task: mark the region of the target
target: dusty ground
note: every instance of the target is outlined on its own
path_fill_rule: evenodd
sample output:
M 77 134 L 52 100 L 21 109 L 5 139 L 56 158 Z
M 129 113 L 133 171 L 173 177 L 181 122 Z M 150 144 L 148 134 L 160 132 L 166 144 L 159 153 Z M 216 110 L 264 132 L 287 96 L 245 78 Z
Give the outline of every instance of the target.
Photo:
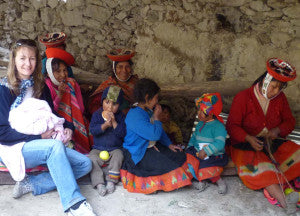
M 117 215 L 122 216 L 197 216 L 201 215 L 210 216 L 220 215 L 221 216 L 257 216 L 281 216 L 285 215 L 284 211 L 280 208 L 272 205 L 265 199 L 262 192 L 258 191 L 252 191 L 246 188 L 237 177 L 223 177 L 228 185 L 228 193 L 224 196 L 218 195 L 216 186 L 212 185 L 205 191 L 200 193 L 192 187 L 188 187 L 182 188 L 176 191 L 168 192 L 159 192 L 153 195 L 136 194 L 127 192 L 120 183 L 117 187 L 115 193 L 102 197 L 97 194 L 96 190 L 92 189 L 90 185 L 81 185 L 80 187 L 83 194 L 91 204 L 99 216 L 113 216 Z M 57 216 L 64 215 L 57 191 L 55 191 L 42 195 L 36 197 L 30 194 L 25 195 L 16 201 L 11 196 L 13 185 L 2 185 L 0 188 L 0 216 Z M 300 216 L 300 211 L 297 215 Z

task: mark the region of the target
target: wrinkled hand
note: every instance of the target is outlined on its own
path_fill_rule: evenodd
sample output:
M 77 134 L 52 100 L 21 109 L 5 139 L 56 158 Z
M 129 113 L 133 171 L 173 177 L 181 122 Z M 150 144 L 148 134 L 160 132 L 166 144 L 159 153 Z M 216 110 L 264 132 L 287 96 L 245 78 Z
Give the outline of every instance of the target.
M 181 153 L 182 151 L 182 150 L 179 146 L 172 144 L 170 144 L 169 147 L 169 149 L 173 151 L 173 152 L 177 152 L 179 150 Z
M 52 137 L 56 132 L 55 133 L 54 129 L 49 129 L 51 130 L 48 130 L 45 132 L 41 134 L 41 138 L 44 139 L 52 139 Z
M 65 138 L 64 142 L 65 140 L 64 144 L 68 142 L 72 139 L 73 131 L 71 129 L 67 128 L 64 129 L 64 134 L 66 138 Z
M 245 139 L 248 143 L 249 142 L 252 147 L 257 151 L 261 151 L 263 148 L 263 142 L 258 139 L 257 138 L 253 136 L 247 135 Z
M 161 105 L 157 104 L 154 109 L 153 116 L 154 120 L 159 120 L 159 115 L 161 114 L 162 110 Z
M 273 129 L 269 130 L 266 136 L 266 138 L 269 138 L 274 139 L 278 138 L 280 131 L 281 130 L 277 127 L 275 128 L 271 128 Z
M 199 151 L 197 155 L 198 157 L 199 158 L 203 160 L 207 155 L 205 151 L 203 149 Z

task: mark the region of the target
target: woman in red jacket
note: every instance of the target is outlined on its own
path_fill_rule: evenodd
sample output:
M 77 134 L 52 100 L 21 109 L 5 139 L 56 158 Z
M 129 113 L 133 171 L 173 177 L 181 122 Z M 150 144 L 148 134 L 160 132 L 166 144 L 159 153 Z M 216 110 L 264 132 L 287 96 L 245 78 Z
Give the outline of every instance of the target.
M 285 208 L 287 213 L 291 214 L 296 211 L 299 194 L 296 187 L 298 184 L 293 185 L 289 182 L 300 177 L 300 146 L 293 142 L 284 138 L 294 129 L 295 123 L 295 119 L 293 116 L 286 97 L 282 90 L 287 87 L 287 82 L 296 79 L 296 70 L 288 63 L 276 58 L 272 58 L 267 61 L 267 71 L 255 81 L 251 87 L 238 93 L 233 100 L 227 123 L 226 128 L 230 137 L 231 145 L 230 147 L 232 159 L 238 169 L 238 175 L 247 187 L 254 190 L 263 189 L 266 196 L 271 200 Z M 283 190 L 287 187 L 293 187 L 293 192 L 285 196 Z

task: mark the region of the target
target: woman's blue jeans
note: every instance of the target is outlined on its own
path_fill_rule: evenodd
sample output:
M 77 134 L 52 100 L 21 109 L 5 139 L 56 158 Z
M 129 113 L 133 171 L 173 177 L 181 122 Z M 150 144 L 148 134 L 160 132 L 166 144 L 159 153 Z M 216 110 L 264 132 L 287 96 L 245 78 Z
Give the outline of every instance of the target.
M 92 167 L 92 164 L 89 158 L 82 154 L 74 150 L 65 147 L 61 141 L 50 139 L 38 139 L 26 143 L 23 147 L 22 151 L 25 162 L 25 168 L 32 168 L 41 165 L 47 165 L 49 172 L 43 172 L 35 176 L 30 174 L 29 179 L 33 186 L 33 194 L 36 195 L 43 194 L 56 188 L 60 196 L 61 202 L 65 211 L 78 202 L 86 199 L 81 195 L 79 187 L 76 180 L 90 172 Z

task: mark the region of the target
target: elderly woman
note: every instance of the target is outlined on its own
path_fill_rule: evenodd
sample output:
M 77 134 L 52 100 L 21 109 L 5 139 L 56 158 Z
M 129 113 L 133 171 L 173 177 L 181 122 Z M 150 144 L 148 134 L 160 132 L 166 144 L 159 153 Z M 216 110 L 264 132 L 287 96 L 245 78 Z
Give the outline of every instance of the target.
M 91 169 L 91 161 L 84 155 L 71 149 L 65 148 L 63 142 L 51 138 L 54 133 L 54 129 L 48 130 L 40 135 L 28 135 L 18 132 L 11 128 L 8 119 L 10 110 L 15 109 L 27 99 L 32 97 L 47 101 L 55 114 L 49 88 L 45 85 L 41 70 L 41 58 L 36 44 L 33 40 L 25 39 L 20 39 L 14 45 L 11 51 L 7 77 L 3 78 L 0 83 L 0 154 L 0 161 L 6 163 L 13 161 L 17 161 L 23 169 L 32 168 L 41 165 L 47 165 L 49 172 L 43 172 L 37 175 L 29 175 L 17 182 L 12 193 L 14 198 L 19 198 L 25 194 L 31 192 L 35 195 L 43 194 L 54 189 L 58 191 L 64 211 L 69 215 L 78 216 L 90 216 L 95 214 L 90 206 L 80 192 L 76 179 L 86 175 Z M 69 122 L 64 124 L 65 129 L 64 133 L 69 138 L 65 141 L 71 140 L 74 126 Z M 8 171 L 13 172 L 13 170 Z
M 133 63 L 131 59 L 135 54 L 134 50 L 122 49 L 116 49 L 118 50 L 113 50 L 108 53 L 107 57 L 113 61 L 113 71 L 112 75 L 97 88 L 94 93 L 90 96 L 89 105 L 89 111 L 90 115 L 102 106 L 101 103 L 101 96 L 104 90 L 108 87 L 112 85 L 117 85 L 123 90 L 124 94 L 124 98 L 123 102 L 120 106 L 120 110 L 121 110 L 125 113 L 127 113 L 131 105 L 134 101 L 133 91 L 135 83 L 139 80 L 137 76 L 132 74 L 132 67 Z
M 279 203 L 282 207 L 286 209 L 287 214 L 293 214 L 296 210 L 296 205 L 299 198 L 298 192 L 294 191 L 286 196 L 283 192 L 282 184 L 286 184 L 288 187 L 292 187 L 291 181 L 300 176 L 300 146 L 284 138 L 294 129 L 295 124 L 295 120 L 293 116 L 283 89 L 287 87 L 287 82 L 296 79 L 296 69 L 286 62 L 276 58 L 272 58 L 267 61 L 267 71 L 255 81 L 251 87 L 237 94 L 234 99 L 231 108 L 226 126 L 231 142 L 231 156 L 238 169 L 238 175 L 246 186 L 254 190 L 265 189 L 265 194 Z

